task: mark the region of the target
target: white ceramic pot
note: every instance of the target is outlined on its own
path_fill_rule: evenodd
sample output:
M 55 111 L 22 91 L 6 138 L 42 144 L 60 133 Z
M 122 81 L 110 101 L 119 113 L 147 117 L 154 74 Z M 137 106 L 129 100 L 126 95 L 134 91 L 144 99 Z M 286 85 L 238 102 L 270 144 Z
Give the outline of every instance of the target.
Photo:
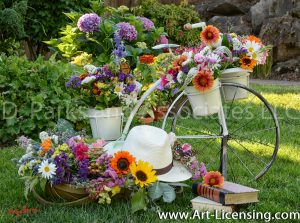
M 110 141 L 111 140 L 115 140 L 121 137 L 122 131 L 123 117 L 122 108 L 120 107 L 113 107 L 111 108 L 107 108 L 103 110 L 90 109 L 87 111 L 87 115 L 90 120 L 91 129 L 92 129 L 93 138 L 98 139 L 102 139 Z
M 187 96 L 192 108 L 194 116 L 205 116 L 217 113 L 220 111 L 221 105 L 222 104 L 220 92 L 219 87 L 220 89 L 220 84 L 218 79 L 217 78 L 214 82 L 213 87 L 207 91 L 203 92 L 201 92 L 196 89 L 192 86 L 190 86 L 186 87 L 184 91 Z
M 224 70 L 221 74 L 220 79 L 221 83 L 235 83 L 239 84 L 244 85 L 249 88 L 249 78 L 250 72 L 251 71 L 240 68 L 232 68 Z M 222 90 L 224 94 L 225 100 L 231 100 L 244 99 L 248 97 L 248 91 L 244 90 L 244 89 L 228 86 L 222 86 Z

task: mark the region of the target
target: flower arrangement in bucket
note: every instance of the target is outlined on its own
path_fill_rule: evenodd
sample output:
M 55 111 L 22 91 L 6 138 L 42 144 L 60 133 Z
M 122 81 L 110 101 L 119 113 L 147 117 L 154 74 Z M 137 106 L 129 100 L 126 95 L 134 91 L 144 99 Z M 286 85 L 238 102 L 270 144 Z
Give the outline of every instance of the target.
M 94 138 L 101 138 L 107 140 L 114 140 L 120 137 L 122 128 L 122 107 L 132 107 L 137 101 L 138 94 L 141 89 L 141 84 L 137 82 L 126 65 L 127 65 L 125 61 L 119 65 L 114 62 L 110 63 L 98 68 L 92 65 L 86 65 L 84 74 L 78 75 L 73 75 L 66 84 L 66 86 L 80 91 L 86 96 L 87 104 L 92 108 L 88 110 L 88 115 L 91 125 Z
M 195 48 L 189 48 L 183 47 L 176 49 L 174 58 L 172 62 L 172 67 L 166 72 L 161 75 L 162 83 L 162 87 L 168 87 L 175 84 L 180 86 L 180 90 L 183 90 L 188 97 L 193 110 L 193 115 L 202 116 L 218 113 L 220 109 L 221 105 L 220 87 L 219 78 L 225 82 L 227 74 L 233 76 L 233 73 L 245 73 L 246 79 L 255 65 L 265 63 L 265 60 L 271 47 L 263 45 L 260 39 L 254 36 L 239 36 L 233 33 L 229 34 L 222 34 L 219 29 L 211 25 L 207 25 L 200 34 L 201 44 Z
M 258 65 L 262 65 L 266 63 L 266 58 L 268 57 L 271 46 L 265 46 L 260 39 L 252 35 L 244 36 L 240 36 L 234 33 L 221 33 L 218 28 L 211 25 L 207 25 L 209 26 L 204 27 L 200 35 L 202 46 L 208 47 L 211 51 L 214 49 L 223 48 L 224 52 L 217 53 L 220 60 L 220 81 L 224 83 L 230 82 L 244 85 L 249 87 L 249 75 L 253 70 L 254 67 Z M 236 91 L 238 89 L 232 89 L 232 87 L 225 86 L 223 88 L 226 100 L 247 98 L 247 91 L 239 89 L 237 93 Z M 227 52 L 224 57 L 225 48 Z

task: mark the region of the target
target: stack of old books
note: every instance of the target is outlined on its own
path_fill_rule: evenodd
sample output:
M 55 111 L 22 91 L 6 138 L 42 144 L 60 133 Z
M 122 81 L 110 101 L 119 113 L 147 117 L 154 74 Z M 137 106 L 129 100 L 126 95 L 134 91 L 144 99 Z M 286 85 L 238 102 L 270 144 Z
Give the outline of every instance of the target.
M 255 189 L 231 182 L 225 181 L 223 188 L 218 188 L 214 187 L 206 186 L 201 183 L 193 183 L 192 189 L 194 193 L 199 196 L 191 200 L 192 204 L 194 210 L 205 211 L 217 211 L 232 212 L 238 210 L 239 205 L 244 204 L 258 202 L 258 194 L 259 190 Z

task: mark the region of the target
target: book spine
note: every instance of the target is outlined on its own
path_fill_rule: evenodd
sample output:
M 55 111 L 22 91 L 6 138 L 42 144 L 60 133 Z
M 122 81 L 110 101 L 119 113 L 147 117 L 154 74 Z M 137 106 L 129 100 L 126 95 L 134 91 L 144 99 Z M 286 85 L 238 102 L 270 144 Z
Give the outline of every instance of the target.
M 211 187 L 205 186 L 200 183 L 195 183 L 197 182 L 193 183 L 192 188 L 193 193 L 194 193 L 199 196 L 204 197 L 206 198 L 222 204 L 225 205 L 225 193 L 217 189 Z

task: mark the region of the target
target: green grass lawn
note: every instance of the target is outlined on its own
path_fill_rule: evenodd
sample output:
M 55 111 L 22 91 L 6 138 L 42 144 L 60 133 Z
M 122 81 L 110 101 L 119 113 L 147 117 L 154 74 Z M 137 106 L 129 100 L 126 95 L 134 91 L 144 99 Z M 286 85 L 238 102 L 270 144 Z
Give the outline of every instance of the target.
M 262 93 L 275 109 L 278 115 L 279 119 L 281 134 L 281 142 L 278 154 L 274 163 L 270 170 L 258 182 L 254 181 L 247 177 L 243 170 L 237 166 L 237 161 L 231 161 L 233 170 L 237 176 L 240 176 L 239 182 L 260 189 L 259 198 L 260 202 L 256 204 L 252 204 L 242 207 L 240 211 L 250 212 L 254 211 L 269 212 L 284 212 L 299 211 L 300 191 L 300 101 L 300 87 L 291 87 L 263 86 L 253 85 L 253 87 Z M 52 206 L 46 206 L 39 204 L 31 195 L 27 201 L 23 195 L 23 182 L 19 178 L 17 174 L 17 167 L 11 161 L 12 158 L 19 157 L 24 153 L 21 148 L 11 147 L 0 150 L 0 163 L 1 167 L 0 176 L 0 222 L 53 222 L 57 223 L 78 222 L 158 222 L 160 221 L 156 213 L 150 210 L 133 214 L 130 213 L 130 202 L 122 201 L 113 203 L 109 206 L 105 206 L 94 204 L 83 206 L 72 207 Z M 186 211 L 192 214 L 190 201 L 194 196 L 187 187 L 182 194 L 180 194 L 172 204 L 158 203 L 163 211 Z M 8 213 L 9 208 L 20 209 L 25 205 L 29 208 L 36 208 L 39 210 L 37 214 L 30 214 L 24 215 L 17 219 L 12 218 Z M 263 154 L 259 147 L 253 147 L 252 150 L 267 159 L 269 154 Z M 244 155 L 245 162 L 256 164 L 255 158 Z M 218 222 L 221 220 L 189 220 L 185 222 Z M 253 123 L 253 127 L 262 123 Z M 229 220 L 227 222 L 233 222 Z

